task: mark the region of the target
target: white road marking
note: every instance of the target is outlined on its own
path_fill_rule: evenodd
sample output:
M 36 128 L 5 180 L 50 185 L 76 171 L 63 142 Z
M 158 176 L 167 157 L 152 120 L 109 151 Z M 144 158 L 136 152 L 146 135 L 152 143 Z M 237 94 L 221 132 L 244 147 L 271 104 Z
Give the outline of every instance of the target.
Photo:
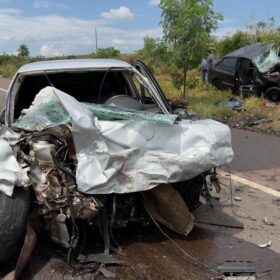
M 0 88 L 0 91 L 2 91 L 6 93 L 8 91 L 6 89 Z
M 280 198 L 280 192 L 272 189 L 263 185 L 257 183 L 244 178 L 238 176 L 233 174 L 230 174 L 232 180 L 233 180 L 242 184 L 246 185 L 250 187 L 261 191 L 274 196 Z M 229 178 L 229 173 L 219 170 L 218 174 L 224 177 Z

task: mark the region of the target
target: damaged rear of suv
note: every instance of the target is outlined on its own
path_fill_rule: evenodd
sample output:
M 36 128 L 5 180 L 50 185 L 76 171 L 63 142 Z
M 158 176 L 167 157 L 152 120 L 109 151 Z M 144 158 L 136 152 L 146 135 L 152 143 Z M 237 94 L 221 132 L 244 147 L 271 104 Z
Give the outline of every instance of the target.
M 148 224 L 151 219 L 163 224 L 179 234 L 186 235 L 191 231 L 194 225 L 194 218 L 190 211 L 198 207 L 201 195 L 208 197 L 208 184 L 214 184 L 219 189 L 215 168 L 230 162 L 233 157 L 229 127 L 212 120 L 195 121 L 188 119 L 187 112 L 170 104 L 146 65 L 138 61 L 134 67 L 122 61 L 93 59 L 40 62 L 26 65 L 19 69 L 9 87 L 0 135 L 1 146 L 0 159 L 0 215 L 1 219 L 0 238 L 0 261 L 8 260 L 19 247 L 24 237 L 28 220 L 41 221 L 41 227 L 48 231 L 52 240 L 68 249 L 74 260 L 78 258 L 76 250 L 81 237 L 79 223 L 86 223 L 99 229 L 103 236 L 105 253 L 116 250 L 117 246 L 113 234 L 114 230 L 135 223 Z

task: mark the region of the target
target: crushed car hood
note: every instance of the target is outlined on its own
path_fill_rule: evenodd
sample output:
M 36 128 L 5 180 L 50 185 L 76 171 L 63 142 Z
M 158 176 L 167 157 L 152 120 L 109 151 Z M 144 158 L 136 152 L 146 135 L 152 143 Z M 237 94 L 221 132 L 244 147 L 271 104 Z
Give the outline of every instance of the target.
M 86 106 L 67 94 L 52 87 L 47 87 L 36 96 L 41 102 L 34 103 L 30 109 L 25 112 L 25 121 L 29 114 L 32 122 L 32 110 L 45 103 L 52 102 L 54 97 L 58 99 L 69 116 L 67 120 L 71 127 L 77 159 L 76 179 L 78 190 L 83 193 L 92 194 L 125 193 L 144 191 L 152 188 L 162 183 L 178 182 L 190 179 L 214 167 L 221 166 L 229 163 L 233 157 L 230 130 L 228 126 L 212 120 L 202 120 L 198 121 L 184 120 L 173 123 L 175 119 L 170 123 L 153 119 L 134 118 L 121 120 L 100 120 Z M 58 109 L 51 105 L 49 115 L 53 116 L 53 123 L 44 123 L 43 118 L 39 129 L 37 130 L 56 125 L 56 116 L 52 113 Z M 7 192 L 3 183 L 0 187 L 0 191 L 10 194 L 12 192 Z M 41 94 L 48 98 L 39 98 Z M 20 124 L 20 118 L 17 123 L 18 128 Z

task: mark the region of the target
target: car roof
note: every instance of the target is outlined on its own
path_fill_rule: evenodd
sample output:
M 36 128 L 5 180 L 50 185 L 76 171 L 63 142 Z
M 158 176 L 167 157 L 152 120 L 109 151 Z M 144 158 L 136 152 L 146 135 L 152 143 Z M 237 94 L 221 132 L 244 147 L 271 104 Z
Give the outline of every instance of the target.
M 88 69 L 101 69 L 118 68 L 122 68 L 127 69 L 132 67 L 131 65 L 123 61 L 114 59 L 66 59 L 64 60 L 56 60 L 40 61 L 26 64 L 19 68 L 18 73 L 34 72 L 39 71 L 65 70 L 74 70 L 79 69 L 77 70 Z
M 274 44 L 263 44 L 257 43 L 259 44 L 254 44 L 243 47 L 234 51 L 230 53 L 225 55 L 224 57 L 240 57 L 244 58 L 251 59 L 260 54 L 267 51 L 272 48 Z

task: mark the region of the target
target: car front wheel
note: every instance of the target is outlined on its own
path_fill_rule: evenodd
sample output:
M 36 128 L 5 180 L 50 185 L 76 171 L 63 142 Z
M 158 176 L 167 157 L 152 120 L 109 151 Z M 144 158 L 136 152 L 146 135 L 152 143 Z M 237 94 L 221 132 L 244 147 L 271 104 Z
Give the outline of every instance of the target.
M 28 215 L 30 207 L 30 194 L 29 190 L 25 190 L 16 186 L 12 198 L 0 192 L 0 262 L 6 261 L 10 259 L 16 252 L 20 244 L 24 237 Z
M 271 87 L 266 90 L 265 95 L 270 101 L 275 102 L 279 102 L 280 100 L 280 87 L 279 87 L 273 86 L 275 87 Z

